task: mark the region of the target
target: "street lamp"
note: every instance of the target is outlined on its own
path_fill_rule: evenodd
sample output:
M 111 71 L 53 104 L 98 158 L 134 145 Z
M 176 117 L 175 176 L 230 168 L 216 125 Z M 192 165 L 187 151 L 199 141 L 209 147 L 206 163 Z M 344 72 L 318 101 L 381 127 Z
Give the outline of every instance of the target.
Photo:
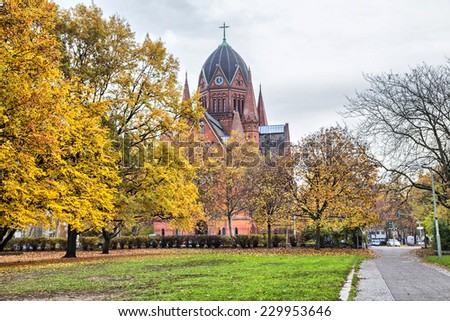
M 439 259 L 442 259 L 441 240 L 440 239 L 439 227 L 437 213 L 436 199 L 434 185 L 434 181 L 433 174 L 431 168 L 428 168 L 430 171 L 432 186 L 433 205 L 434 209 L 434 218 L 436 235 L 436 239 L 438 255 Z

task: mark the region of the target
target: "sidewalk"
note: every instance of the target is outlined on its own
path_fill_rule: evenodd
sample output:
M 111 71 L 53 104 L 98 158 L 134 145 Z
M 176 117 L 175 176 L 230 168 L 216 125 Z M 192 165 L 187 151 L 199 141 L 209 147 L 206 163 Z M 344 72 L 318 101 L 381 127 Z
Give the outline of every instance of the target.
M 376 259 L 364 261 L 358 274 L 360 279 L 358 287 L 358 292 L 355 300 L 360 301 L 390 301 L 394 300 L 407 301 L 445 301 L 450 300 L 450 272 L 432 265 L 421 262 L 412 252 L 416 247 L 372 247 L 371 249 L 379 256 Z

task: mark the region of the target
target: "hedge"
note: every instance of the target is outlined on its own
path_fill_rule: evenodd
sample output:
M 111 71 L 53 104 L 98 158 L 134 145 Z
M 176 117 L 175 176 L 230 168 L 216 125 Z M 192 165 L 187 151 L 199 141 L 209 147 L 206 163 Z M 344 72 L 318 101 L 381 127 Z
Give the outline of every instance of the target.
M 81 237 L 80 240 L 80 244 L 82 249 L 86 251 L 91 251 L 97 248 L 98 248 L 100 242 L 98 237 Z
M 111 249 L 155 248 L 179 248 L 183 247 L 198 248 L 209 248 L 232 247 L 239 246 L 243 248 L 257 247 L 265 244 L 265 238 L 261 235 L 239 235 L 234 237 L 215 235 L 189 235 L 185 236 L 124 236 L 111 239 Z M 67 245 L 67 238 L 52 238 L 36 237 L 34 238 L 14 238 L 8 242 L 7 249 L 12 250 L 24 251 L 51 250 L 65 250 Z M 91 251 L 97 249 L 103 243 L 103 239 L 95 236 L 82 236 L 79 240 L 79 245 L 82 250 Z M 281 238 L 274 236 L 273 240 L 274 246 L 277 246 Z
M 67 238 L 56 238 L 34 237 L 26 237 L 24 238 L 14 238 L 9 241 L 6 248 L 9 250 L 24 251 L 29 250 L 27 251 L 48 250 L 65 250 L 67 246 Z

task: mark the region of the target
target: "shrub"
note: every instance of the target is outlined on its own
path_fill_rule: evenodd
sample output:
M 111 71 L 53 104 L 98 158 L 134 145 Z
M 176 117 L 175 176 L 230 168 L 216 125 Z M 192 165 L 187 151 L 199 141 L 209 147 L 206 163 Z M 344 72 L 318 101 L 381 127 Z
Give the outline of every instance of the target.
M 208 238 L 208 235 L 198 235 L 194 238 L 197 240 L 197 243 L 200 248 L 204 248 L 206 246 Z
M 230 247 L 234 246 L 233 238 L 230 236 L 220 236 L 220 237 L 222 244 L 223 247 Z
M 142 236 L 143 242 L 143 246 L 144 244 L 145 248 L 150 248 L 151 246 L 150 241 L 150 237 L 148 236 Z
M 117 240 L 117 244 L 119 245 L 120 249 L 124 249 L 127 244 L 128 240 L 127 237 L 118 237 Z
M 441 243 L 441 247 L 442 251 L 449 251 L 450 249 L 450 224 L 447 220 L 443 219 L 439 219 L 441 220 L 438 220 L 439 227 L 439 231 Z M 434 248 L 437 250 L 436 236 L 435 228 L 433 224 L 433 233 L 434 231 L 433 244 Z
M 20 251 L 24 251 L 28 250 L 29 240 L 29 238 L 24 237 L 19 239 L 17 244 L 18 244 Z
M 110 242 L 110 246 L 112 250 L 113 249 L 116 250 L 118 246 L 118 238 L 116 237 L 114 238 L 112 238 Z
M 141 236 L 138 236 L 130 238 L 132 239 L 135 247 L 139 249 L 141 248 L 144 243 L 145 245 L 145 237 Z
M 261 235 L 256 234 L 253 234 L 249 235 L 249 237 L 251 246 L 255 248 L 259 246 L 259 245 L 263 243 L 264 239 L 265 238 Z
M 295 236 L 290 236 L 289 239 L 290 244 L 292 247 L 296 247 L 297 245 L 297 240 Z
M 272 238 L 272 243 L 273 247 L 278 247 L 282 241 L 282 239 L 279 235 L 275 234 Z
M 36 249 L 39 249 L 43 251 L 46 249 L 46 245 L 49 238 L 43 237 L 39 237 L 35 239 L 36 247 Z
M 162 248 L 166 248 L 168 244 L 168 241 L 166 236 L 162 236 L 161 238 L 160 236 L 159 242 L 159 246 Z
M 237 235 L 236 237 L 236 241 L 238 245 L 242 248 L 246 248 L 250 247 L 250 239 L 248 235 Z
M 6 249 L 11 250 L 18 250 L 18 240 L 20 239 L 16 238 L 12 238 L 8 243 L 7 242 Z
M 176 236 L 168 236 L 166 237 L 167 239 L 167 245 L 169 248 L 173 248 L 176 242 Z
M 59 250 L 63 250 L 63 251 L 67 250 L 67 239 L 65 238 L 56 238 L 57 245 Z
M 160 242 L 160 238 L 158 237 L 151 236 L 153 237 L 148 237 L 148 242 L 149 246 L 154 247 L 152 248 L 157 248 Z
M 185 240 L 185 236 L 177 235 L 178 236 L 174 236 L 175 242 L 174 246 L 177 248 L 181 248 L 184 244 Z
M 55 251 L 57 246 L 58 240 L 55 238 L 51 238 L 47 239 L 46 245 L 46 249 L 54 251 L 54 249 Z
M 194 248 L 197 247 L 198 243 L 198 239 L 194 236 L 186 236 L 185 239 L 185 243 L 186 247 L 190 247 Z
M 209 249 L 213 247 L 214 245 L 214 237 L 217 235 L 205 235 L 206 237 L 205 239 L 206 245 Z
M 224 245 L 224 242 L 223 237 L 216 235 L 215 236 L 211 236 L 211 243 L 213 247 L 218 248 Z
M 136 237 L 134 236 L 125 236 L 126 240 L 126 245 L 128 249 L 133 249 L 135 247 L 136 241 Z
M 98 237 L 94 236 L 89 236 L 91 237 L 82 237 L 80 238 L 80 242 L 82 249 L 86 251 L 90 251 L 94 250 L 97 246 L 99 242 L 99 241 Z

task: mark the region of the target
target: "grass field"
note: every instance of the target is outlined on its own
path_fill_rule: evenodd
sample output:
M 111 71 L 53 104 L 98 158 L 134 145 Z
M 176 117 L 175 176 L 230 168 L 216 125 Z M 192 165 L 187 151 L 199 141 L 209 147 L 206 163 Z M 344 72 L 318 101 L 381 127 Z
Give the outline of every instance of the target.
M 12 266 L 0 269 L 0 300 L 180 300 L 311 300 L 337 300 L 342 286 L 353 265 L 358 264 L 365 258 L 361 255 L 294 255 L 276 254 L 272 255 L 258 254 L 240 254 L 219 252 L 199 251 L 196 253 L 163 256 L 148 256 L 56 264 L 47 264 L 26 266 Z
M 426 261 L 432 263 L 438 264 L 450 269 L 450 255 L 443 255 L 441 260 L 440 258 L 439 260 L 438 256 L 430 256 L 426 258 Z

